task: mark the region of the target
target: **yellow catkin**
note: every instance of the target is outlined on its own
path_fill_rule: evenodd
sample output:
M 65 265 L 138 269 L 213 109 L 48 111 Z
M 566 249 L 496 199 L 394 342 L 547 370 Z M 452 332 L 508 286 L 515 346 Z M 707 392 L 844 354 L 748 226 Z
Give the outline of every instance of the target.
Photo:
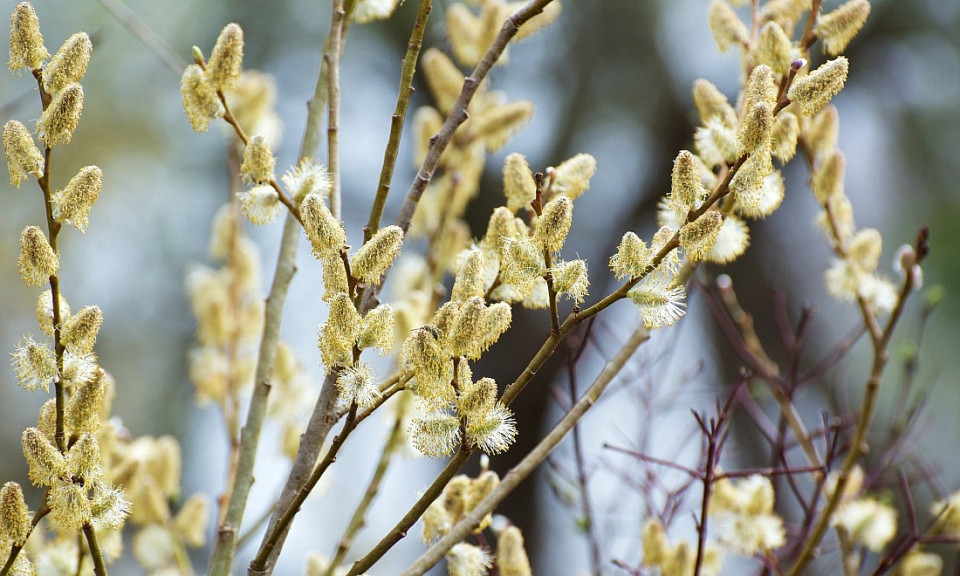
M 209 522 L 209 515 L 210 509 L 209 502 L 206 496 L 202 494 L 194 494 L 184 503 L 174 519 L 174 524 L 179 535 L 187 545 L 196 548 L 202 547 L 206 540 L 206 529 Z
M 754 152 L 759 148 L 766 146 L 770 139 L 774 121 L 771 106 L 766 102 L 754 102 L 750 107 L 739 129 L 737 137 L 737 153 L 741 155 Z
M 47 147 L 52 147 L 60 143 L 69 143 L 78 124 L 83 109 L 84 95 L 82 87 L 75 83 L 64 88 L 54 96 L 50 104 L 40 117 L 37 123 L 37 131 Z
M 436 102 L 436 107 L 443 113 L 449 112 L 459 96 L 465 76 L 448 57 L 438 49 L 430 48 L 421 55 L 421 61 L 426 81 Z
M 194 131 L 205 134 L 213 118 L 221 117 L 224 113 L 224 109 L 215 89 L 205 77 L 203 71 L 198 64 L 187 66 L 181 78 L 181 85 L 182 107 Z
M 839 129 L 839 115 L 835 106 L 827 105 L 819 113 L 806 121 L 803 130 L 805 139 L 817 155 L 822 157 L 833 152 L 837 144 Z
M 831 56 L 835 56 L 843 52 L 849 43 L 863 27 L 870 13 L 871 6 L 868 0 L 850 0 L 828 14 L 821 16 L 814 31 L 824 44 L 825 52 Z
M 693 102 L 704 125 L 712 119 L 717 118 L 721 120 L 726 127 L 735 127 L 737 122 L 737 116 L 735 111 L 728 101 L 725 95 L 710 81 L 703 79 L 699 79 L 694 82 L 693 89 Z
M 763 63 L 753 68 L 744 88 L 744 98 L 745 104 L 748 110 L 756 104 L 762 102 L 774 107 L 776 99 L 779 90 L 778 81 L 772 69 Z
M 781 111 L 776 117 L 770 139 L 771 141 L 771 152 L 773 156 L 784 164 L 788 162 L 792 159 L 796 152 L 797 145 L 800 128 L 799 121 L 795 115 L 789 112 Z
M 746 27 L 726 1 L 722 0 L 714 0 L 711 4 L 709 14 L 709 23 L 712 34 L 720 52 L 725 52 L 732 46 L 741 46 L 747 43 L 749 39 L 749 34 Z
M 764 64 L 770 67 L 776 75 L 782 76 L 789 72 L 794 59 L 792 43 L 789 37 L 778 23 L 771 21 L 764 24 L 760 32 L 753 54 L 754 60 L 759 64 Z
M 414 142 L 413 161 L 415 167 L 419 167 L 425 159 L 430 143 L 430 139 L 441 130 L 444 122 L 444 118 L 442 114 L 434 108 L 429 106 L 422 106 L 415 113 L 413 119 L 413 138 Z
M 231 88 L 237 83 L 242 69 L 243 47 L 244 41 L 242 28 L 237 24 L 231 23 L 224 27 L 217 39 L 206 68 L 205 75 L 212 86 L 217 90 L 227 90 Z
M 541 215 L 538 219 L 534 238 L 538 245 L 552 252 L 558 252 L 563 246 L 570 229 L 572 222 L 573 201 L 565 196 L 557 196 L 544 207 Z
M 370 284 L 378 282 L 399 253 L 403 242 L 403 230 L 398 226 L 392 225 L 380 229 L 372 238 L 361 247 L 351 261 L 351 269 L 353 276 Z
M 481 33 L 482 22 L 465 4 L 455 3 L 447 7 L 445 23 L 448 37 L 455 57 L 463 66 L 475 66 L 482 56 L 482 49 L 477 41 Z
M 30 515 L 24 498 L 21 486 L 15 482 L 7 482 L 0 490 L 0 537 L 16 546 L 22 546 L 25 542 L 31 531 Z
M 847 59 L 842 56 L 827 62 L 808 74 L 795 80 L 788 93 L 788 98 L 799 105 L 801 112 L 804 116 L 812 116 L 816 114 L 838 93 L 842 90 L 847 77 L 849 65 Z
M 680 231 L 680 244 L 686 255 L 693 261 L 697 261 L 703 259 L 713 246 L 719 234 L 723 224 L 723 218 L 719 212 L 711 209 L 696 220 L 685 225 Z
M 596 171 L 597 165 L 596 160 L 592 155 L 580 153 L 565 161 L 555 168 L 547 171 L 551 177 L 550 189 L 553 193 L 565 195 L 572 200 L 577 198 L 589 189 L 591 179 Z
M 23 69 L 35 70 L 41 67 L 42 61 L 50 56 L 43 43 L 43 38 L 39 28 L 39 22 L 35 10 L 29 2 L 22 2 L 15 7 L 10 20 L 10 48 L 8 66 L 11 71 Z
M 66 472 L 66 463 L 61 453 L 43 433 L 38 428 L 27 428 L 22 435 L 22 449 L 28 465 L 28 475 L 33 484 L 39 486 L 49 486 Z
M 382 304 L 367 313 L 363 320 L 357 344 L 359 348 L 377 348 L 383 354 L 389 353 L 394 340 L 394 313 L 390 304 Z
M 471 121 L 471 130 L 477 139 L 483 142 L 484 146 L 488 152 L 496 152 L 532 118 L 534 110 L 533 102 L 526 101 L 518 101 L 495 107 L 477 117 Z
M 4 148 L 8 167 L 10 184 L 18 188 L 26 178 L 27 174 L 31 174 L 38 178 L 42 175 L 44 163 L 43 155 L 37 147 L 28 129 L 21 123 L 15 120 L 10 120 L 4 125 L 3 136 Z
M 27 285 L 40 286 L 47 282 L 51 276 L 55 276 L 59 268 L 59 258 L 47 240 L 46 236 L 38 226 L 28 226 L 22 232 L 20 238 L 20 253 L 18 259 L 21 277 Z
M 276 159 L 272 153 L 265 137 L 258 134 L 251 138 L 245 149 L 241 172 L 246 180 L 259 184 L 263 184 L 267 183 L 274 178 L 274 168 L 276 163 Z
M 51 199 L 55 219 L 59 222 L 68 222 L 84 233 L 89 223 L 89 215 L 102 190 L 103 176 L 102 170 L 96 166 L 85 166 L 68 183 L 65 188 L 55 193 Z
M 304 198 L 300 210 L 305 232 L 312 246 L 314 256 L 318 258 L 336 257 L 346 242 L 345 232 L 341 224 L 333 215 L 327 207 L 322 197 L 315 193 L 309 193 Z
M 619 280 L 625 277 L 635 277 L 641 275 L 650 263 L 651 253 L 642 239 L 632 232 L 626 232 L 622 238 L 616 254 L 610 259 L 609 266 Z
M 461 252 L 457 259 L 457 271 L 450 299 L 455 302 L 463 302 L 471 298 L 484 295 L 485 282 L 484 275 L 485 262 L 482 251 L 477 248 Z
M 523 536 L 517 526 L 509 526 L 498 535 L 496 563 L 500 576 L 533 576 L 527 553 L 525 549 Z
M 671 184 L 670 201 L 680 215 L 685 216 L 687 212 L 695 208 L 702 195 L 703 187 L 696 158 L 692 153 L 682 149 L 675 159 L 671 177 Z
M 103 314 L 99 306 L 86 306 L 65 321 L 63 328 L 62 342 L 66 348 L 72 351 L 82 353 L 88 353 L 92 351 L 99 331 L 103 323 Z
M 67 454 L 67 474 L 72 477 L 77 478 L 83 478 L 91 480 L 100 472 L 100 449 L 96 439 L 92 434 L 86 432 L 81 434 L 77 440 L 70 448 Z
M 43 68 L 42 78 L 45 90 L 51 94 L 59 92 L 68 85 L 79 82 L 85 74 L 89 63 L 93 47 L 89 37 L 85 32 L 79 32 L 72 35 L 62 46 L 47 65 Z
M 507 156 L 504 163 L 503 172 L 503 182 L 507 208 L 514 213 L 523 208 L 530 209 L 530 203 L 534 200 L 536 189 L 536 184 L 532 173 L 524 156 L 518 153 L 514 153 Z
M 75 386 L 72 394 L 66 403 L 65 414 L 66 427 L 73 434 L 79 434 L 83 432 L 98 432 L 102 426 L 100 416 L 105 393 L 104 373 L 102 369 L 97 369 L 93 378 L 81 382 Z
M 833 154 L 822 160 L 815 170 L 812 181 L 812 188 L 815 198 L 822 204 L 826 204 L 830 198 L 837 196 L 842 195 L 844 190 L 845 158 L 841 151 L 835 151 Z

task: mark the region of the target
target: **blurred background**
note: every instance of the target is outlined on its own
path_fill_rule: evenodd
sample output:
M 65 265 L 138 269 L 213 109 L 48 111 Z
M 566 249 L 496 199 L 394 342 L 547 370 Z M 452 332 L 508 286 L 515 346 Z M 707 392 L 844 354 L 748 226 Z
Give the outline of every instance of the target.
M 56 148 L 55 186 L 61 186 L 83 165 L 98 164 L 106 174 L 104 188 L 85 237 L 70 228 L 62 236 L 62 286 L 72 306 L 99 305 L 107 318 L 96 347 L 102 364 L 119 382 L 115 411 L 135 435 L 174 435 L 184 448 L 184 492 L 220 493 L 225 452 L 216 410 L 195 407 L 186 362 L 195 329 L 182 281 L 191 262 L 209 263 L 206 249 L 212 215 L 228 197 L 227 137 L 217 124 L 205 135 L 194 134 L 181 111 L 178 76 L 94 0 L 66 3 L 37 0 L 35 4 L 49 50 L 80 29 L 94 35 L 95 51 L 84 83 L 87 105 L 73 144 Z M 689 90 L 695 78 L 708 78 L 733 100 L 741 71 L 736 54 L 718 54 L 707 25 L 707 0 L 625 2 L 567 1 L 558 24 L 511 49 L 509 64 L 493 71 L 492 83 L 512 100 L 531 99 L 538 106 L 534 118 L 505 149 L 488 160 L 482 190 L 469 215 L 475 236 L 481 235 L 491 210 L 502 202 L 500 170 L 505 154 L 521 151 L 540 170 L 582 151 L 595 155 L 599 166 L 590 191 L 578 201 L 569 247 L 590 262 L 593 298 L 616 286 L 605 265 L 625 229 L 647 238 L 655 231 L 655 202 L 668 190 L 672 160 L 680 148 L 690 148 L 696 123 Z M 931 395 L 917 447 L 940 469 L 939 482 L 950 493 L 960 484 L 960 462 L 949 448 L 960 441 L 957 353 L 960 337 L 959 193 L 955 182 L 960 161 L 960 3 L 937 0 L 875 0 L 867 26 L 846 51 L 852 65 L 847 87 L 834 101 L 841 115 L 840 147 L 847 156 L 846 190 L 854 205 L 858 225 L 883 231 L 885 267 L 899 244 L 912 242 L 922 224 L 931 229 L 931 255 L 924 269 L 926 286 L 945 285 L 947 297 L 930 319 L 921 353 L 918 381 Z M 644 509 L 630 480 L 636 465 L 601 448 L 604 441 L 694 463 L 698 452 L 688 408 L 707 410 L 732 382 L 739 364 L 716 330 L 704 303 L 695 293 L 680 328 L 657 334 L 617 386 L 618 401 L 603 403 L 585 419 L 582 442 L 591 476 L 595 528 L 605 557 L 637 565 Z M 284 130 L 277 171 L 295 160 L 329 22 L 327 3 L 302 0 L 263 2 L 252 0 L 126 2 L 181 57 L 189 60 L 193 44 L 209 49 L 224 24 L 237 21 L 246 31 L 245 67 L 267 71 L 276 78 Z M 759 333 L 776 350 L 773 293 L 782 292 L 794 321 L 805 304 L 816 309 L 810 340 L 814 358 L 857 324 L 855 308 L 830 300 L 822 287 L 822 271 L 831 263 L 828 247 L 812 223 L 817 209 L 806 187 L 806 168 L 796 161 L 786 171 L 787 197 L 780 211 L 752 227 L 752 248 L 728 270 L 745 307 L 756 317 Z M 409 0 L 390 21 L 351 28 L 344 57 L 342 131 L 344 218 L 356 246 L 373 197 L 396 94 L 400 62 L 417 3 Z M 500 511 L 525 530 L 536 574 L 587 574 L 589 557 L 575 491 L 563 481 L 571 447 L 564 445 L 554 463 L 504 503 Z M 322 495 L 311 500 L 297 521 L 277 574 L 299 574 L 306 550 L 330 554 L 373 468 L 387 423 L 376 422 L 350 441 Z M 42 205 L 36 187 L 11 188 L 5 176 L 0 187 L 0 343 L 11 353 L 22 335 L 35 333 L 36 290 L 22 285 L 15 270 L 21 228 L 43 220 Z M 320 385 L 321 375 L 315 328 L 327 317 L 317 295 L 320 268 L 302 245 L 282 332 Z M 508 454 L 492 459 L 491 468 L 504 473 L 562 414 L 548 391 L 553 384 L 566 391 L 569 373 L 560 353 L 516 404 L 521 440 Z M 364 552 L 397 520 L 438 470 L 435 461 L 399 460 L 354 550 Z M 25 481 L 25 468 L 17 439 L 45 398 L 19 390 L 11 369 L 0 378 L 0 479 Z M 509 383 L 532 355 L 548 330 L 543 313 L 522 313 L 495 351 L 497 362 L 480 362 L 474 373 Z M 622 303 L 601 316 L 575 372 L 582 391 L 637 322 L 629 304 Z M 286 478 L 276 430 L 267 430 L 248 519 L 258 516 Z M 0 74 L 0 122 L 14 117 L 28 125 L 41 114 L 32 78 Z M 867 349 L 862 345 L 822 383 L 841 386 L 840 397 L 854 403 L 866 372 Z M 385 220 L 392 219 L 414 174 L 410 142 L 405 138 Z M 249 231 L 261 248 L 265 283 L 271 279 L 281 228 L 276 224 Z M 374 573 L 397 573 L 424 549 L 411 533 Z M 916 342 L 918 297 L 893 346 L 890 386 L 896 386 L 899 351 Z M 630 388 L 642 386 L 659 396 L 684 393 L 652 420 Z M 448 48 L 440 28 L 447 2 L 437 1 L 425 45 Z M 816 385 L 805 398 L 813 422 L 828 400 Z M 724 465 L 732 469 L 756 444 L 745 427 L 741 447 Z M 892 391 L 881 400 L 878 427 L 896 396 Z M 412 107 L 429 103 L 426 87 L 419 83 Z M 936 494 L 918 485 L 917 500 L 926 503 Z M 9 14 L 16 2 L 0 0 L 0 13 Z M 205 566 L 206 552 L 195 557 L 198 570 Z M 720 272 L 707 269 L 703 281 Z

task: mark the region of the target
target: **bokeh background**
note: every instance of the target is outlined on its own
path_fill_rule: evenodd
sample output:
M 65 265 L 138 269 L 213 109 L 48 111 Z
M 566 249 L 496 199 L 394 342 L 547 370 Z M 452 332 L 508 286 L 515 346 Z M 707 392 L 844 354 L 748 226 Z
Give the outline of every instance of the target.
M 94 35 L 95 51 L 84 85 L 87 105 L 73 143 L 55 150 L 59 187 L 81 166 L 97 163 L 105 172 L 105 186 L 85 237 L 70 229 L 62 237 L 62 283 L 73 308 L 97 303 L 107 318 L 97 346 L 101 362 L 120 383 L 115 410 L 134 434 L 172 434 L 184 445 L 184 493 L 220 491 L 225 450 L 215 410 L 195 407 L 185 365 L 194 327 L 182 281 L 191 262 L 204 262 L 211 217 L 229 195 L 225 133 L 215 128 L 205 135 L 193 134 L 180 108 L 179 78 L 95 1 L 35 1 L 49 50 L 78 29 Z M 538 168 L 556 164 L 579 151 L 595 155 L 600 166 L 590 191 L 579 201 L 569 244 L 590 263 L 595 296 L 614 286 L 604 264 L 625 229 L 650 237 L 656 200 L 669 189 L 670 164 L 679 149 L 689 147 L 696 122 L 689 91 L 694 79 L 707 77 L 733 98 L 740 75 L 737 56 L 717 53 L 707 26 L 707 0 L 623 2 L 567 1 L 558 24 L 511 50 L 510 63 L 492 73 L 492 83 L 513 99 L 531 99 L 538 107 L 532 122 L 501 152 L 491 158 L 469 220 L 479 236 L 491 209 L 500 203 L 500 167 L 507 152 L 520 151 Z M 920 357 L 920 383 L 929 390 L 929 408 L 917 448 L 940 468 L 939 482 L 950 491 L 960 485 L 958 364 L 960 288 L 957 170 L 960 166 L 960 2 L 935 0 L 875 0 L 867 27 L 846 51 L 852 66 L 846 89 L 834 100 L 841 113 L 840 147 L 848 159 L 846 187 L 860 224 L 884 232 L 884 262 L 923 225 L 930 226 L 932 252 L 925 269 L 926 286 L 944 285 L 947 297 L 931 318 Z M 737 365 L 696 295 L 679 330 L 657 336 L 620 384 L 619 401 L 602 404 L 583 426 L 603 557 L 637 563 L 642 509 L 628 479 L 635 466 L 602 450 L 602 442 L 647 447 L 656 454 L 693 459 L 689 408 L 707 409 L 731 381 Z M 209 49 L 224 23 L 238 21 L 246 32 L 245 65 L 275 75 L 285 130 L 278 154 L 282 167 L 294 161 L 329 19 L 328 3 L 303 0 L 264 2 L 253 0 L 133 0 L 127 3 L 179 56 L 188 60 L 192 44 Z M 827 246 L 812 224 L 816 207 L 805 186 L 805 169 L 797 163 L 787 170 L 787 198 L 779 212 L 754 227 L 751 251 L 728 270 L 762 337 L 776 340 L 771 318 L 774 289 L 783 291 L 794 314 L 805 304 L 815 307 L 813 350 L 822 350 L 856 324 L 855 309 L 829 300 L 822 287 L 822 271 L 830 264 Z M 355 245 L 371 202 L 394 103 L 400 61 L 417 3 L 408 0 L 391 21 L 351 28 L 344 60 L 342 120 L 344 215 Z M 584 574 L 590 564 L 569 488 L 558 473 L 545 471 L 510 498 L 500 511 L 525 529 L 537 574 Z M 349 443 L 321 497 L 313 498 L 297 522 L 278 574 L 299 574 L 305 550 L 330 553 L 373 466 L 384 431 L 378 422 Z M 3 177 L 0 186 L 0 347 L 12 352 L 21 335 L 35 333 L 36 290 L 22 285 L 15 270 L 19 233 L 25 225 L 43 221 L 40 198 L 35 188 L 12 189 Z M 303 246 L 282 332 L 319 383 L 321 376 L 314 332 L 326 315 L 316 295 L 320 270 Z M 11 369 L 0 372 L 0 457 L 0 479 L 26 480 L 18 433 L 33 422 L 43 398 L 18 389 Z M 437 469 L 433 462 L 410 459 L 396 465 L 355 551 L 368 549 L 412 502 Z M 504 473 L 560 414 L 548 391 L 552 382 L 566 389 L 566 366 L 554 361 L 516 405 L 522 437 L 516 448 L 490 465 Z M 547 332 L 544 314 L 520 314 L 492 362 L 481 362 L 477 372 L 509 383 Z M 578 384 L 585 386 L 637 320 L 628 305 L 618 305 L 598 321 L 594 344 L 577 368 Z M 0 121 L 16 118 L 28 124 L 41 113 L 31 78 L 0 76 Z M 268 429 L 249 518 L 257 516 L 283 482 L 276 432 Z M 683 392 L 673 407 L 650 421 L 628 388 L 642 381 L 659 395 Z M 852 400 L 863 380 L 865 349 L 858 349 L 830 378 Z M 385 217 L 392 218 L 414 173 L 406 138 Z M 390 554 L 376 574 L 397 573 L 424 548 L 412 534 Z M 274 225 L 250 230 L 262 249 L 265 280 L 270 281 L 280 229 Z M 447 47 L 439 26 L 449 0 L 436 3 L 426 45 Z M 910 313 L 893 351 L 912 342 L 917 314 Z M 750 455 L 749 431 L 728 465 Z M 814 419 L 823 400 L 814 389 L 808 397 Z M 421 82 L 413 106 L 430 102 Z M 1 0 L 0 13 L 9 14 L 16 2 Z M 566 445 L 554 465 L 569 466 Z M 933 493 L 920 485 L 917 500 L 928 501 Z M 879 419 L 892 401 L 892 393 L 883 399 Z

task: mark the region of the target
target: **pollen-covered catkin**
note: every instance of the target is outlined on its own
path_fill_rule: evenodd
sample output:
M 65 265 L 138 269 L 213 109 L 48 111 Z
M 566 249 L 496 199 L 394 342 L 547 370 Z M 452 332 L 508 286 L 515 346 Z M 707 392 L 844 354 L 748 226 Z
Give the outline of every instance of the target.
M 548 171 L 551 179 L 550 190 L 555 194 L 564 195 L 573 201 L 590 188 L 590 181 L 597 169 L 596 159 L 591 155 L 582 153 L 569 158 L 553 169 Z
M 735 111 L 728 101 L 725 95 L 712 83 L 705 79 L 699 79 L 694 82 L 692 94 L 694 104 L 703 123 L 707 123 L 714 118 L 719 119 L 726 127 L 735 127 L 737 122 L 737 116 Z
M 99 331 L 103 321 L 103 314 L 99 306 L 86 306 L 72 316 L 68 317 L 63 326 L 62 343 L 69 350 L 80 353 L 88 353 L 92 351 Z
M 821 16 L 814 31 L 824 44 L 825 52 L 829 55 L 834 56 L 840 54 L 863 27 L 870 13 L 871 7 L 868 0 L 850 0 L 831 12 Z
M 366 409 L 372 406 L 380 396 L 374 371 L 368 363 L 362 362 L 354 366 L 342 370 L 339 374 L 336 383 L 340 398 L 348 405 L 355 403 L 359 409 Z
M 205 77 L 202 68 L 198 65 L 194 64 L 186 67 L 181 78 L 182 107 L 194 131 L 201 133 L 206 132 L 212 119 L 222 116 L 225 112 L 215 89 Z
M 54 94 L 71 84 L 79 82 L 85 74 L 89 63 L 93 47 L 89 37 L 85 32 L 78 32 L 69 37 L 51 60 L 43 69 L 42 78 L 45 90 L 49 93 Z
M 42 61 L 50 56 L 44 45 L 37 15 L 32 5 L 28 2 L 22 2 L 15 7 L 10 20 L 10 47 L 8 67 L 11 71 L 23 69 L 35 70 L 41 67 Z
M 20 238 L 20 253 L 18 259 L 21 277 L 27 285 L 40 286 L 47 282 L 51 276 L 55 276 L 59 268 L 59 257 L 50 245 L 43 231 L 38 226 L 28 226 L 22 232 Z
M 557 196 L 544 207 L 536 225 L 535 240 L 542 248 L 551 252 L 558 252 L 563 246 L 572 223 L 573 201 L 565 196 Z
M 532 576 L 532 571 L 525 548 L 522 533 L 516 526 L 509 526 L 499 534 L 497 542 L 497 554 L 496 563 L 500 576 Z
M 37 123 L 37 131 L 47 147 L 51 148 L 60 143 L 69 143 L 78 124 L 83 109 L 84 99 L 83 89 L 80 84 L 75 83 L 67 86 L 54 96 L 50 104 L 40 117 Z
M 536 191 L 536 184 L 532 173 L 524 156 L 518 153 L 512 153 L 504 160 L 503 175 L 503 183 L 507 209 L 514 213 L 523 208 L 530 209 L 530 203 L 534 200 Z
M 685 217 L 687 212 L 694 209 L 702 197 L 703 187 L 696 158 L 692 153 L 686 150 L 681 150 L 674 161 L 671 182 L 670 203 L 675 212 L 681 217 Z
M 67 475 L 76 478 L 83 478 L 87 480 L 93 480 L 95 476 L 100 472 L 100 448 L 94 435 L 84 431 L 70 448 L 66 456 L 67 462 L 67 467 L 66 471 Z
M 89 215 L 102 190 L 103 174 L 101 169 L 96 166 L 86 166 L 79 171 L 68 183 L 65 188 L 55 193 L 51 199 L 54 217 L 59 222 L 66 222 L 71 224 L 81 232 L 85 232 L 89 222 Z
M 435 99 L 437 108 L 445 114 L 451 109 L 459 96 L 464 79 L 464 75 L 448 57 L 441 50 L 430 48 L 422 53 L 420 60 L 422 64 L 425 79 Z
M 33 484 L 39 486 L 49 486 L 65 473 L 66 467 L 66 461 L 61 453 L 39 429 L 30 427 L 23 431 L 22 438 L 22 449 L 28 465 L 28 475 Z
M 755 60 L 759 63 L 769 66 L 775 74 L 782 76 L 788 73 L 794 59 L 791 40 L 780 25 L 774 21 L 768 21 L 761 29 L 753 54 Z
M 771 144 L 771 152 L 773 156 L 784 164 L 790 161 L 795 156 L 800 129 L 799 121 L 795 115 L 785 111 L 781 111 L 776 117 L 770 138 Z
M 0 490 L 0 539 L 10 542 L 15 546 L 22 546 L 26 541 L 31 531 L 30 515 L 24 499 L 21 486 L 15 482 L 7 482 Z
M 816 114 L 838 93 L 842 90 L 847 77 L 849 65 L 848 60 L 842 56 L 832 60 L 828 61 L 805 76 L 795 79 L 788 93 L 788 98 L 799 105 L 801 112 L 804 116 L 812 116 Z
M 623 235 L 616 254 L 610 258 L 609 265 L 617 279 L 640 276 L 649 265 L 652 254 L 645 242 L 634 233 L 628 231 Z
M 186 544 L 196 548 L 202 547 L 206 541 L 206 530 L 209 520 L 209 500 L 204 494 L 194 494 L 184 503 L 174 519 L 174 525 Z
M 720 52 L 725 52 L 732 46 L 743 46 L 749 41 L 749 33 L 746 27 L 726 1 L 722 0 L 714 0 L 710 6 L 709 15 L 709 23 L 712 34 Z
M 243 162 L 241 166 L 241 172 L 245 180 L 258 184 L 263 184 L 267 183 L 274 178 L 274 169 L 276 160 L 264 136 L 257 134 L 251 138 L 245 148 Z
M 72 393 L 66 404 L 65 411 L 66 428 L 73 434 L 79 434 L 83 432 L 98 432 L 103 425 L 100 417 L 105 396 L 105 375 L 102 369 L 97 368 L 93 377 L 75 385 Z
M 15 120 L 10 120 L 4 125 L 3 136 L 4 148 L 8 166 L 9 178 L 12 186 L 19 187 L 26 178 L 27 174 L 32 174 L 38 178 L 42 175 L 44 164 L 43 155 L 37 147 L 28 129 L 21 123 Z
M 288 192 L 298 206 L 309 194 L 314 194 L 322 198 L 329 197 L 332 187 L 332 182 L 328 170 L 323 165 L 314 163 L 311 159 L 303 159 L 296 167 L 286 172 L 281 178 Z
M 219 35 L 206 67 L 205 76 L 213 87 L 217 90 L 226 90 L 233 88 L 240 76 L 242 68 L 244 38 L 242 29 L 237 23 L 231 23 L 224 27 Z
M 686 255 L 693 261 L 698 261 L 704 258 L 713 246 L 719 234 L 723 224 L 723 217 L 717 210 L 710 210 L 694 221 L 687 224 L 681 228 L 679 238 L 681 247 Z
M 392 225 L 380 229 L 372 238 L 361 247 L 351 261 L 351 271 L 354 276 L 370 284 L 377 283 L 399 254 L 403 241 L 403 230 L 398 226 Z
M 363 319 L 357 345 L 360 349 L 375 347 L 383 354 L 388 354 L 394 341 L 394 313 L 390 304 L 382 304 L 367 313 Z
M 461 252 L 457 259 L 457 271 L 450 299 L 451 301 L 461 303 L 471 298 L 484 295 L 485 281 L 484 275 L 485 263 L 483 253 L 480 249 L 471 249 Z
M 446 555 L 448 571 L 449 576 L 481 576 L 487 573 L 488 569 L 493 565 L 489 554 L 481 548 L 474 545 L 461 542 L 453 546 Z
M 277 191 L 269 184 L 261 184 L 243 192 L 239 192 L 237 196 L 242 211 L 252 224 L 257 225 L 268 224 L 277 218 L 283 210 L 284 206 L 280 201 Z
M 17 376 L 19 385 L 25 390 L 30 391 L 40 390 L 48 391 L 50 384 L 54 382 L 59 374 L 54 351 L 48 346 L 36 342 L 27 336 L 20 343 L 13 356 L 13 366 Z
M 770 139 L 774 121 L 771 107 L 768 103 L 760 101 L 752 104 L 739 128 L 737 138 L 737 155 L 752 153 L 768 144 Z
M 312 246 L 314 256 L 318 258 L 333 257 L 337 255 L 346 242 L 345 232 L 341 224 L 333 215 L 327 207 L 322 197 L 315 193 L 308 193 L 303 199 L 300 210 L 305 232 Z
M 845 158 L 842 152 L 836 150 L 833 154 L 821 160 L 814 173 L 812 180 L 812 189 L 815 197 L 821 204 L 825 204 L 832 198 L 843 194 L 844 190 Z
M 38 299 L 36 311 L 38 326 L 42 332 L 50 336 L 54 336 L 52 292 L 47 290 L 42 293 Z M 61 322 L 71 314 L 71 309 L 66 299 L 60 293 L 59 302 L 59 314 Z

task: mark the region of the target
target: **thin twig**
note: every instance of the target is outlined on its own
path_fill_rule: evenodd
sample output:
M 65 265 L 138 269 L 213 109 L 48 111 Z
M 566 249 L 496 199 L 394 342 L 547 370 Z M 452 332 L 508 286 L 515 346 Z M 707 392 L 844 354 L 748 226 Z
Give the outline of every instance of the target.
M 99 0 L 102 5 L 135 37 L 139 40 L 152 52 L 174 73 L 179 77 L 188 64 L 155 32 L 125 4 L 116 0 Z
M 428 17 L 432 10 L 432 0 L 420 0 L 418 12 L 407 46 L 407 51 L 402 62 L 400 82 L 395 109 L 391 119 L 391 127 L 383 162 L 377 192 L 371 210 L 365 233 L 365 241 L 370 239 L 379 228 L 397 159 L 402 132 L 409 103 L 414 91 L 412 84 L 418 59 L 422 46 L 424 34 Z
M 83 527 L 83 532 L 86 538 L 94 565 L 94 572 L 96 576 L 107 576 L 107 572 L 101 551 L 98 543 L 93 525 L 88 522 Z

